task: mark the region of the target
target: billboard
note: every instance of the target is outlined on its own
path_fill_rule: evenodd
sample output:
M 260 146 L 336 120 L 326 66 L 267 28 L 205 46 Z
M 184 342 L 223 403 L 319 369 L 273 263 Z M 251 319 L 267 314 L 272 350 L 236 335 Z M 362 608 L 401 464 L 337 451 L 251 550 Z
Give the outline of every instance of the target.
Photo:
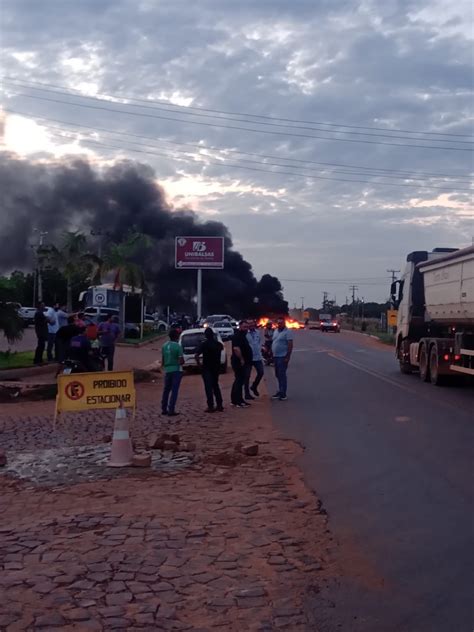
M 224 269 L 224 237 L 178 236 L 175 241 L 175 267 L 179 269 Z

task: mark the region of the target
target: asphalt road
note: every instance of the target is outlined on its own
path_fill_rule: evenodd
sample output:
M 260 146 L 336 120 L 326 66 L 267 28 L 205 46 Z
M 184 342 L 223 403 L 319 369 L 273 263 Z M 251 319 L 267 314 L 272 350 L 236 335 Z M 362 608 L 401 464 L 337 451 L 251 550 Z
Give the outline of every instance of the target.
M 289 401 L 273 403 L 274 419 L 284 434 L 306 446 L 301 463 L 308 484 L 316 491 L 329 515 L 329 526 L 337 544 L 332 554 L 335 566 L 342 574 L 342 579 L 323 586 L 311 602 L 323 632 L 338 630 L 353 632 L 472 632 L 474 620 L 472 607 L 473 567 L 473 458 L 474 389 L 470 387 L 437 387 L 422 383 L 416 375 L 400 375 L 392 350 L 370 338 L 350 332 L 336 334 L 317 331 L 295 332 L 295 349 L 289 369 Z

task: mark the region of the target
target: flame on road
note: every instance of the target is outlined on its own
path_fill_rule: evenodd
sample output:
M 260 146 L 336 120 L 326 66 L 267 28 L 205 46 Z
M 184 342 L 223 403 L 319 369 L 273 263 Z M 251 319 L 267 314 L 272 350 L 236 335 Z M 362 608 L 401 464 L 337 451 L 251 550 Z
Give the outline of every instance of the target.
M 298 329 L 302 328 L 302 326 L 299 322 L 294 320 L 295 319 L 286 318 L 285 320 L 286 326 L 287 328 L 292 329 Z M 269 320 L 271 319 L 267 317 L 263 317 L 258 320 L 258 326 L 260 327 L 264 327 L 266 326 L 268 322 L 272 322 L 272 327 L 276 329 L 276 322 L 273 322 Z

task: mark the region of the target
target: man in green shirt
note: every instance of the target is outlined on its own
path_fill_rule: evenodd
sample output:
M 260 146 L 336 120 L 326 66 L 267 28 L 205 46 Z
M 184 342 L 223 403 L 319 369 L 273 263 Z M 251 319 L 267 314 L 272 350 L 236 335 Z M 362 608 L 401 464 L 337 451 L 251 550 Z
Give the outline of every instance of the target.
M 178 342 L 179 337 L 179 333 L 176 329 L 172 329 L 169 333 L 170 340 L 163 345 L 162 350 L 162 366 L 164 373 L 164 386 L 161 406 L 163 415 L 174 416 L 180 414 L 175 411 L 176 402 L 183 373 L 182 366 L 184 363 L 183 351 L 181 346 Z

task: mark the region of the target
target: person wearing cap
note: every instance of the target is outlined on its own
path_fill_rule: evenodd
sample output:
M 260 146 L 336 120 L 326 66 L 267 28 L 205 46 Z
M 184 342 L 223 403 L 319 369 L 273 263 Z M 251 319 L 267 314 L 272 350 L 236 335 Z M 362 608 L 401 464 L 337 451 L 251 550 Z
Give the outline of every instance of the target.
M 118 322 L 118 316 L 109 316 L 106 321 L 100 324 L 98 328 L 98 334 L 100 349 L 100 354 L 107 359 L 107 368 L 109 371 L 113 371 L 115 348 L 116 342 L 121 332 Z

